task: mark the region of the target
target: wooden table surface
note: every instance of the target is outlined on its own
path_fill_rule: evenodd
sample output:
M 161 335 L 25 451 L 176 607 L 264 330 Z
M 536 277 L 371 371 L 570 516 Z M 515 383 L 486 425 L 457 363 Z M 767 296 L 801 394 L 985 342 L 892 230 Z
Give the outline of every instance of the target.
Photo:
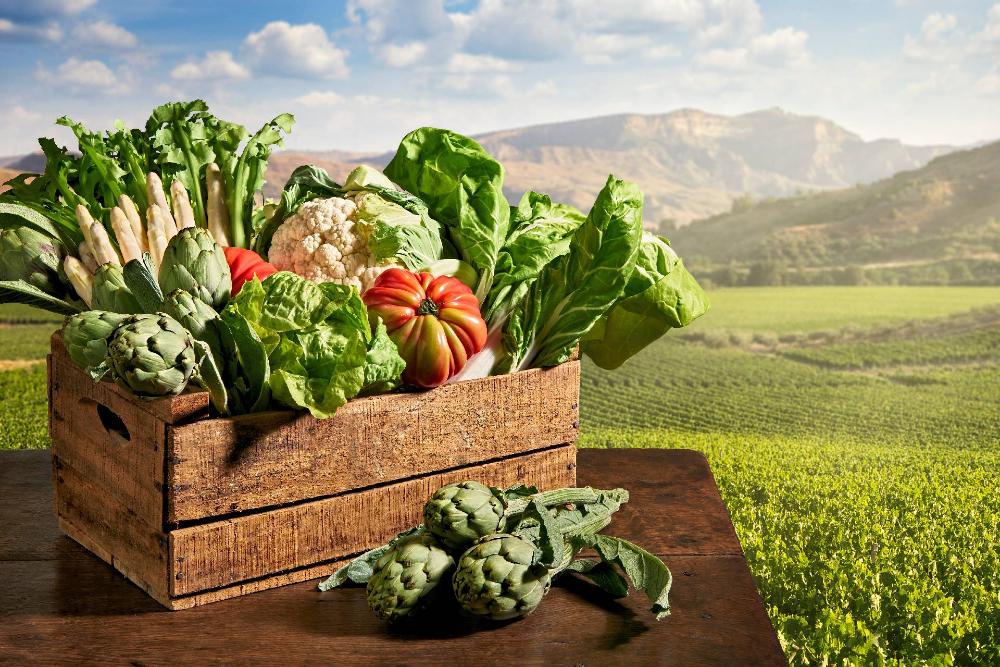
M 689 450 L 580 450 L 578 483 L 601 488 L 624 486 L 631 491 L 631 501 L 616 516 L 607 532 L 636 542 L 663 558 L 673 573 L 672 615 L 656 623 L 644 596 L 634 592 L 626 599 L 611 600 L 582 580 L 567 578 L 557 585 L 536 612 L 525 620 L 499 625 L 465 619 L 451 613 L 406 628 L 388 628 L 368 612 L 363 589 L 341 589 L 320 594 L 314 580 L 183 611 L 169 612 L 102 562 L 59 532 L 53 510 L 48 451 L 0 452 L 0 664 L 194 664 L 471 665 L 782 665 L 787 663 L 752 580 L 730 520 L 704 456 Z

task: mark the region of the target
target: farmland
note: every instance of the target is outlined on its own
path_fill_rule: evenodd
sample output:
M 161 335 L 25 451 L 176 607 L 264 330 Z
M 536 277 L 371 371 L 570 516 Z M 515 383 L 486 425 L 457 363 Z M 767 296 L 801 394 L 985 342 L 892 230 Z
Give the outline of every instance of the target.
M 713 311 L 689 330 L 670 334 L 613 373 L 585 364 L 581 390 L 581 445 L 593 447 L 682 447 L 703 450 L 709 458 L 771 618 L 792 664 L 1000 664 L 1000 288 L 818 288 L 723 289 L 712 293 Z M 3 308 L 0 317 L 0 364 L 1 448 L 46 446 L 44 365 L 22 363 L 42 358 L 53 323 L 38 323 L 34 311 Z

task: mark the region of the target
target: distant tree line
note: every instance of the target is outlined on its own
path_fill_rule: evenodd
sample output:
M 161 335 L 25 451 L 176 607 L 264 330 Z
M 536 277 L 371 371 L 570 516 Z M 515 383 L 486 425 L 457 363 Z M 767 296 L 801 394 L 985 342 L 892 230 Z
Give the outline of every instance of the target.
M 768 286 L 795 285 L 799 286 L 818 285 L 1000 285 L 1000 262 L 984 260 L 950 260 L 928 264 L 886 267 L 866 267 L 859 265 L 849 265 L 841 267 L 807 267 L 791 265 L 783 261 L 767 260 L 750 263 L 732 262 L 726 265 L 710 265 L 699 262 L 697 258 L 692 258 L 688 265 L 701 283 L 709 287 Z

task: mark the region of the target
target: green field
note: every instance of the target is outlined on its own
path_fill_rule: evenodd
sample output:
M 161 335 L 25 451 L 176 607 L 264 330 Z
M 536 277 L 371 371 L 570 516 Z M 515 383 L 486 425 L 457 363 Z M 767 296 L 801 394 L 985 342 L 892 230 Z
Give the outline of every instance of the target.
M 616 371 L 607 373 L 585 363 L 581 389 L 583 447 L 686 447 L 706 451 L 773 622 L 792 664 L 1000 664 L 1000 290 L 993 288 L 816 288 L 725 289 L 712 293 L 714 310 L 691 330 L 671 334 Z M 0 448 L 45 446 L 44 367 L 0 372 L 0 404 L 4 413 Z M 43 354 L 49 326 L 21 325 L 0 330 L 0 347 Z M 23 310 L 16 314 L 22 322 L 35 319 Z

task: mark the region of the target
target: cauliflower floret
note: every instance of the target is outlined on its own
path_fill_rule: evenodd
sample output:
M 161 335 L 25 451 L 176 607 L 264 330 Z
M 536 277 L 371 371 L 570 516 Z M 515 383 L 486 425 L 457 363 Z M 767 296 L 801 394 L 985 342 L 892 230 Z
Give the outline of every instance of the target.
M 274 233 L 267 258 L 277 269 L 291 271 L 313 282 L 333 282 L 356 287 L 362 292 L 371 287 L 377 276 L 394 264 L 378 260 L 370 251 L 367 240 L 354 218 L 358 206 L 350 199 L 334 197 L 326 199 L 318 199 L 303 203 L 296 213 L 285 220 Z

